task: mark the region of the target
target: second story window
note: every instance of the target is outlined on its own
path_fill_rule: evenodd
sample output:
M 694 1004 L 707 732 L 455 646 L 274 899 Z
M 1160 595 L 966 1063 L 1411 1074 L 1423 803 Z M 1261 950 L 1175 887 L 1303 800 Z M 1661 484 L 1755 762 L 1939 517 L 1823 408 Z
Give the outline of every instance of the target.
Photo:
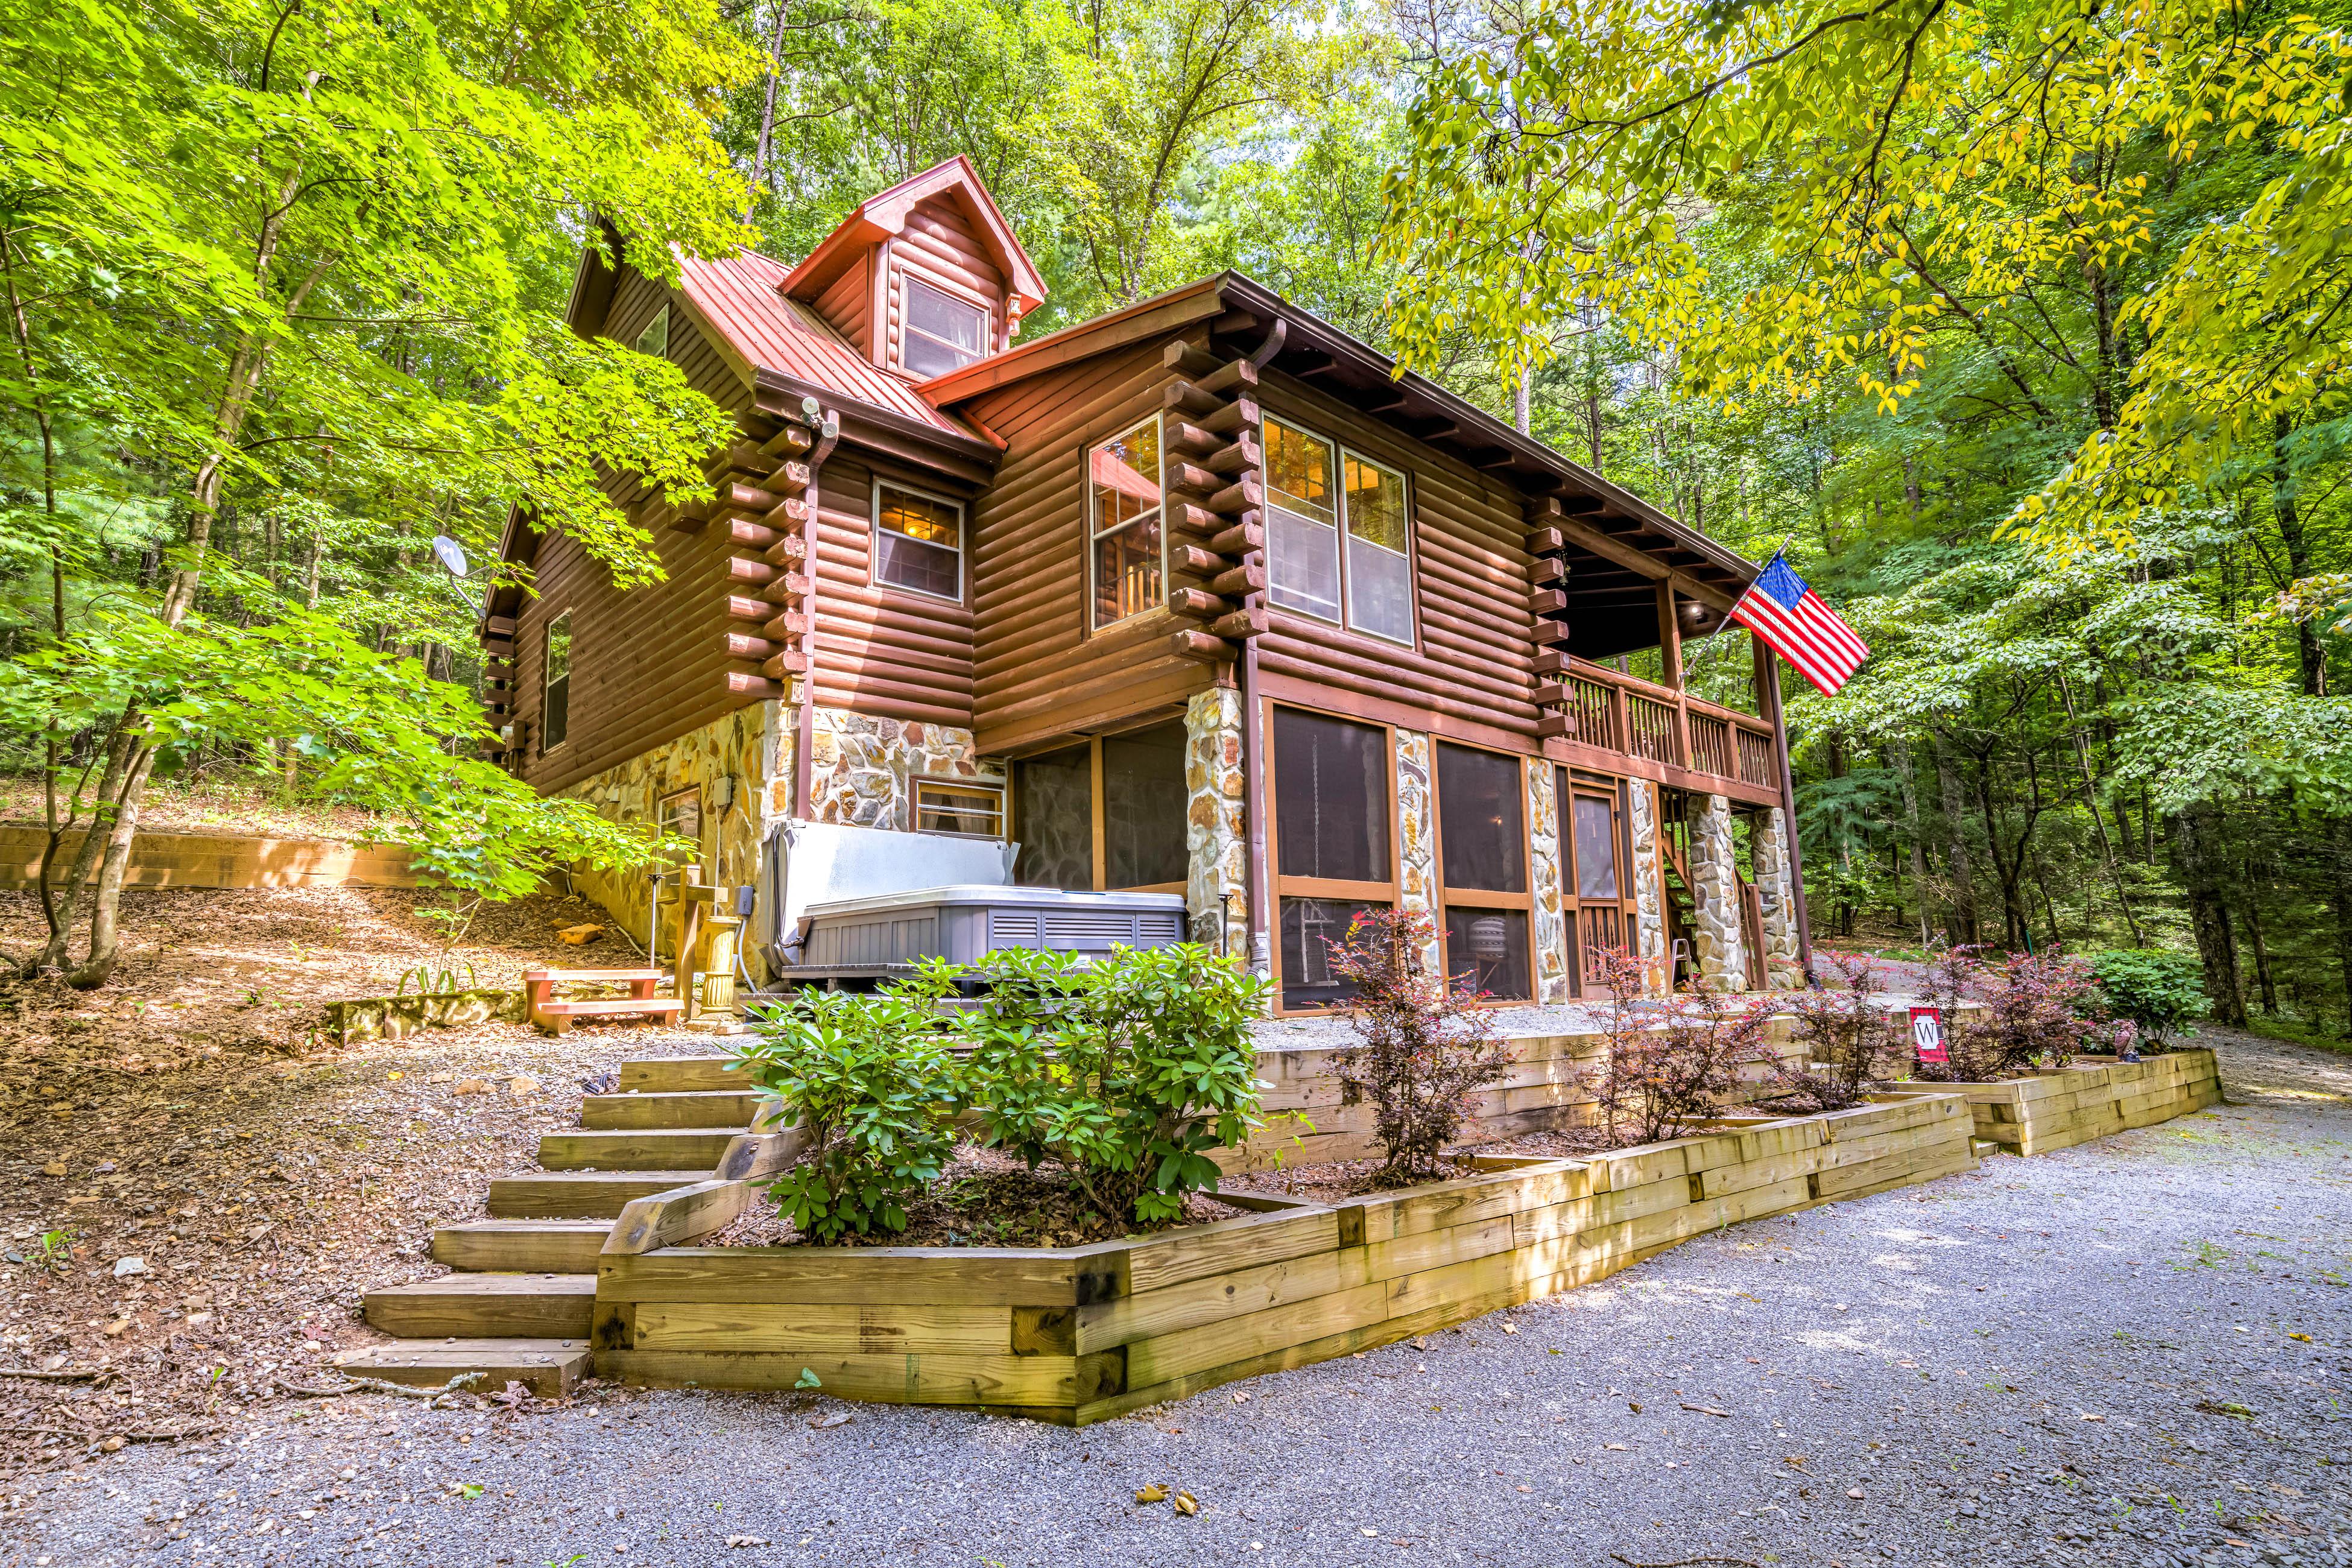
M 961 508 L 958 505 L 877 483 L 876 493 L 876 526 L 872 577 L 878 584 L 959 601 L 962 598 Z
M 1162 483 L 1160 426 L 1155 416 L 1089 451 L 1088 457 L 1089 536 L 1092 623 L 1098 629 L 1160 605 L 1165 599 L 1161 500 Z
M 666 357 L 669 342 L 670 308 L 666 302 L 657 310 L 638 337 L 634 346 L 637 352 L 656 357 Z
M 1408 542 L 1410 515 L 1405 476 L 1276 419 L 1264 421 L 1269 599 L 1274 604 L 1391 640 L 1410 644 L 1413 637 L 1413 585 Z
M 904 279 L 906 315 L 900 365 L 911 374 L 927 377 L 943 374 L 983 356 L 989 312 L 910 277 Z
M 543 689 L 541 731 L 542 753 L 562 745 L 568 734 L 568 698 L 572 657 L 570 616 L 568 610 L 553 617 L 546 626 L 543 662 Z

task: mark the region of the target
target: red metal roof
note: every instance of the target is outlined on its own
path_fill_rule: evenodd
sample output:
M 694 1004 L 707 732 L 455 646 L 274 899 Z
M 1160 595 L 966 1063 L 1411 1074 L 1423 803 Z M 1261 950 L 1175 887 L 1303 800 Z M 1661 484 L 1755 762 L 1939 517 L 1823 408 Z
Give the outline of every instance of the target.
M 970 439 L 974 430 L 919 395 L 908 381 L 873 364 L 805 307 L 784 297 L 780 288 L 791 268 L 758 253 L 744 252 L 719 260 L 683 259 L 681 283 L 687 297 L 747 362 Z

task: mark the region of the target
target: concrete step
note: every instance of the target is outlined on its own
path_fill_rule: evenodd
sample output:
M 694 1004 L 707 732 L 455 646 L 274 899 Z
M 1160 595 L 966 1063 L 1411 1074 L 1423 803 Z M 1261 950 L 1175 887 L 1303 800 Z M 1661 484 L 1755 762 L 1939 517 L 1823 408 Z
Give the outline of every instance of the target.
M 725 1056 L 635 1058 L 622 1063 L 618 1088 L 623 1091 L 691 1092 L 745 1089 L 750 1086 L 744 1074 L 730 1068 L 732 1058 Z
M 479 1381 L 467 1385 L 469 1392 L 483 1394 L 501 1393 L 509 1382 L 521 1382 L 539 1398 L 555 1398 L 566 1394 L 590 1371 L 591 1352 L 583 1336 L 566 1338 L 478 1338 L 404 1342 L 374 1347 L 338 1358 L 338 1367 L 346 1373 L 410 1386 L 441 1386 L 463 1373 L 479 1373 Z
M 597 1281 L 594 1275 L 464 1273 L 365 1292 L 362 1302 L 366 1321 L 382 1331 L 402 1337 L 567 1338 L 584 1341 L 588 1335 Z
M 715 1167 L 740 1129 L 673 1128 L 614 1131 L 570 1131 L 543 1134 L 539 1150 L 539 1162 L 545 1170 L 611 1172 Z
M 761 1109 L 764 1096 L 740 1089 L 672 1092 L 652 1091 L 587 1096 L 582 1102 L 581 1125 L 593 1130 L 672 1128 L 726 1128 L 739 1131 L 747 1129 Z
M 467 1222 L 436 1228 L 432 1249 L 436 1260 L 456 1269 L 469 1271 L 511 1271 L 593 1275 L 611 1226 L 604 1219 L 504 1219 Z
M 494 1218 L 614 1218 L 631 1200 L 709 1179 L 713 1172 L 707 1167 L 695 1170 L 608 1172 L 562 1172 L 517 1174 L 492 1179 L 487 1207 Z

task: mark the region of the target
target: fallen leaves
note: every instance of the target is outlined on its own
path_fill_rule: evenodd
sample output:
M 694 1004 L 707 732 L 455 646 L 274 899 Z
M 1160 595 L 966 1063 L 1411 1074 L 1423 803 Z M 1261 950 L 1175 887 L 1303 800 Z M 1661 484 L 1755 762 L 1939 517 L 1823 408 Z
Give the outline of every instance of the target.
M 1172 1500 L 1172 1506 L 1177 1512 L 1189 1517 L 1195 1516 L 1200 1512 L 1198 1501 L 1189 1492 L 1178 1491 Z
M 1135 1501 L 1140 1505 L 1152 1505 L 1165 1500 L 1168 1495 L 1167 1488 L 1159 1483 L 1151 1483 L 1135 1492 Z
M 835 1428 L 851 1422 L 852 1416 L 848 1411 L 835 1411 L 822 1416 L 811 1418 L 807 1424 L 812 1429 L 824 1430 Z
M 1683 1402 L 1680 1406 L 1684 1410 L 1727 1419 L 1729 1412 L 1713 1406 L 1687 1402 Z
M 765 1538 L 750 1535 L 730 1535 L 725 1538 L 724 1545 L 730 1548 L 748 1548 L 764 1546 L 770 1543 Z

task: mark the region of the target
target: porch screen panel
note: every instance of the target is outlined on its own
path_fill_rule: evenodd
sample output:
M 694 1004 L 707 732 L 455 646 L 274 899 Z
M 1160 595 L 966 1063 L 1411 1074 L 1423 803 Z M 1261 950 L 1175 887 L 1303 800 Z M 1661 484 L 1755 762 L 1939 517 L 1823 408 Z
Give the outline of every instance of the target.
M 1018 885 L 1075 890 L 1092 889 L 1092 754 L 1089 747 L 1079 746 L 1014 763 L 1015 831 L 1021 846 L 1014 878 Z
M 1184 883 L 1188 877 L 1187 806 L 1184 761 L 1185 730 L 1180 721 L 1129 734 L 1105 737 L 1102 742 L 1106 870 L 1106 887 L 1118 889 Z
M 1434 746 L 1446 969 L 1466 985 L 1501 999 L 1531 999 L 1530 909 L 1528 876 L 1524 768 L 1517 757 L 1442 742 Z
M 1387 734 L 1378 728 L 1286 709 L 1276 709 L 1273 724 L 1280 876 L 1363 882 L 1387 882 L 1391 876 Z
M 1383 728 L 1277 707 L 1271 719 L 1275 805 L 1276 888 L 1282 1008 L 1291 1011 L 1345 1004 L 1355 996 L 1354 987 L 1332 973 L 1328 944 L 1344 939 L 1358 910 L 1395 903 L 1390 805 L 1391 777 L 1389 735 Z

